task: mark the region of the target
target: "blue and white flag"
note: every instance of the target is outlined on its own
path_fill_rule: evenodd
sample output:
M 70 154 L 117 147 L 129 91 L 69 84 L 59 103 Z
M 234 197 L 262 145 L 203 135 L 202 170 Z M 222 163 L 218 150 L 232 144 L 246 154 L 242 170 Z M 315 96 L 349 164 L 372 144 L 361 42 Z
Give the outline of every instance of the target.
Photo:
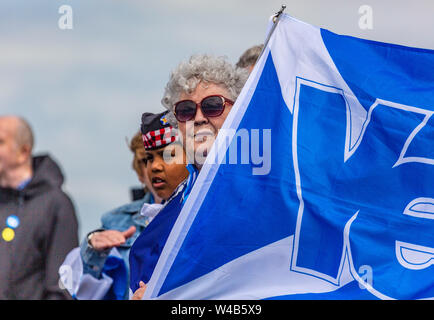
M 234 136 L 229 145 L 221 142 L 220 132 L 211 153 L 217 155 L 217 163 L 209 156 L 171 232 L 146 290 L 144 298 L 185 299 L 425 299 L 434 296 L 434 51 L 363 40 L 341 35 L 303 23 L 287 15 L 282 15 L 263 53 L 229 115 L 222 129 L 244 133 Z M 239 155 L 248 155 L 249 159 L 235 164 L 227 163 L 227 157 L 218 156 L 229 152 L 235 144 Z M 246 150 L 242 151 L 242 139 L 249 139 Z

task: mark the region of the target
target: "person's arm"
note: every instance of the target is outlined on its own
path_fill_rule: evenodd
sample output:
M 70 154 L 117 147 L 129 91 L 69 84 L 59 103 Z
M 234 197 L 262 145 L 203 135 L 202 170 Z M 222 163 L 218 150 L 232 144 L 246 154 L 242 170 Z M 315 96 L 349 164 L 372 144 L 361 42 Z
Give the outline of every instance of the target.
M 108 255 L 111 249 L 125 243 L 126 240 L 134 234 L 136 230 L 136 226 L 130 226 L 127 230 L 123 231 L 113 230 L 108 230 L 100 229 L 90 233 L 88 235 L 81 245 L 81 254 L 83 262 L 83 273 L 87 273 L 100 280 L 102 270 Z
M 98 229 L 93 231 L 89 232 L 83 240 L 80 247 L 80 254 L 83 264 L 83 274 L 89 274 L 95 278 L 100 280 L 102 270 L 105 262 L 110 251 L 110 248 L 103 249 L 97 250 L 93 247 L 90 240 L 101 232 L 105 232 L 105 229 Z
M 63 286 L 68 290 L 72 297 L 79 300 L 83 299 L 88 300 L 100 300 L 105 298 L 115 280 L 103 272 L 108 258 L 111 254 L 115 257 L 119 255 L 114 248 L 124 243 L 131 236 L 135 233 L 136 229 L 133 225 L 128 229 L 122 232 L 117 230 L 107 230 L 112 224 L 105 225 L 103 218 L 102 228 L 89 232 L 81 243 L 80 247 L 76 248 L 69 253 L 59 270 L 61 277 Z
M 81 245 L 70 252 L 61 266 L 58 271 L 60 275 L 63 287 L 65 287 L 73 298 L 80 300 L 100 300 L 104 298 L 110 289 L 114 280 L 109 276 L 102 272 L 105 264 L 109 255 L 113 254 L 113 248 L 125 242 L 127 238 L 134 234 L 136 228 L 133 226 L 123 232 L 112 230 L 98 229 L 91 232 L 86 236 Z
M 67 299 L 68 295 L 64 289 L 59 284 L 59 276 L 58 271 L 60 266 L 68 253 L 74 248 L 78 246 L 78 223 L 74 207 L 70 199 L 65 194 L 61 193 L 60 197 L 56 198 L 56 202 L 53 204 L 54 215 L 51 226 L 50 235 L 51 235 L 47 242 L 45 266 L 45 292 L 44 299 Z

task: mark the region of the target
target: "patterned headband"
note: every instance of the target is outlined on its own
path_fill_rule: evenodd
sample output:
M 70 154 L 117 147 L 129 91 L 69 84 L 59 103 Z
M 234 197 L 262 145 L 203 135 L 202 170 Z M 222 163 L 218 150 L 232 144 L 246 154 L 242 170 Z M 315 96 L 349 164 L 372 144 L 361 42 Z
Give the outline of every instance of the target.
M 172 126 L 168 126 L 163 128 L 152 131 L 147 132 L 146 134 L 142 134 L 143 143 L 146 150 L 151 150 L 161 148 L 177 140 L 177 135 L 176 130 L 174 130 Z

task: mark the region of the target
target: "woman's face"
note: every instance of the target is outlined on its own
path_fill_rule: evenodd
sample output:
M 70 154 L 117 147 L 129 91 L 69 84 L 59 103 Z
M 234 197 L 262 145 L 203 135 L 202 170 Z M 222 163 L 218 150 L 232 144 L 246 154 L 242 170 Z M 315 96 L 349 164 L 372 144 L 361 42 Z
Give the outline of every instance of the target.
M 214 117 L 205 117 L 200 108 L 197 108 L 196 115 L 192 120 L 185 122 L 178 122 L 178 127 L 182 135 L 185 148 L 190 160 L 194 162 L 199 169 L 203 163 L 198 161 L 200 159 L 204 160 L 211 149 L 213 143 L 228 114 L 232 107 L 232 105 L 227 103 L 223 112 L 220 116 Z M 192 93 L 187 93 L 183 92 L 180 96 L 178 101 L 185 100 L 191 100 L 199 104 L 205 97 L 212 95 L 223 95 L 225 98 L 232 99 L 227 89 L 213 83 L 206 83 L 200 82 L 196 88 Z M 194 160 L 189 157 L 194 156 Z
M 186 168 L 185 154 L 181 145 L 177 143 L 173 143 L 161 149 L 153 150 L 146 150 L 144 159 L 145 161 L 147 174 L 153 189 L 154 189 L 158 196 L 165 200 L 169 198 L 180 183 L 188 177 L 188 171 Z

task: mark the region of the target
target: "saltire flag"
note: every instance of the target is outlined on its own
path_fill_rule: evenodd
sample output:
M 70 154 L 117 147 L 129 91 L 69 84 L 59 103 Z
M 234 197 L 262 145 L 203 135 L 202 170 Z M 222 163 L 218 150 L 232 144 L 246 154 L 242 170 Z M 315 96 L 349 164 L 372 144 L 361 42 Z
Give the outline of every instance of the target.
M 240 135 L 236 135 L 226 144 L 222 142 L 220 133 L 208 158 L 170 234 L 147 288 L 144 298 L 180 299 L 426 299 L 434 296 L 434 51 L 371 41 L 336 34 L 307 24 L 282 14 L 261 56 L 229 115 L 222 129 L 248 132 L 250 150 L 241 150 Z M 239 156 L 248 153 L 250 160 L 231 165 L 225 156 L 235 144 Z M 262 164 L 254 159 L 252 149 L 262 152 Z M 267 153 L 272 162 L 266 166 Z

